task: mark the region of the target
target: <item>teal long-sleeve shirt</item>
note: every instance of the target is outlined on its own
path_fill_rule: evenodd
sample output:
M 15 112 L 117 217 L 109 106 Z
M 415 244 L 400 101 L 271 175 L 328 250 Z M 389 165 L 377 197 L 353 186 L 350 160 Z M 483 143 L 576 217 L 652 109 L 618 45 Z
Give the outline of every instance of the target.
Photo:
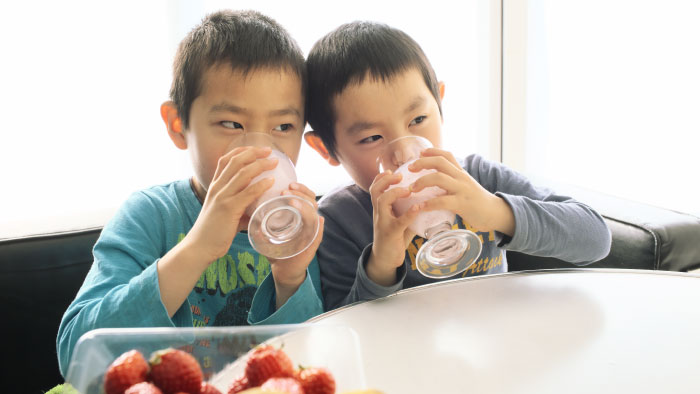
M 170 319 L 161 300 L 155 263 L 182 239 L 192 227 L 202 208 L 191 187 L 188 179 L 156 186 L 132 194 L 104 228 L 93 250 L 94 262 L 77 295 L 64 314 L 57 334 L 57 352 L 61 373 L 66 376 L 74 347 L 80 337 L 91 329 L 129 327 L 179 327 L 230 326 L 252 324 L 286 324 L 299 323 L 323 312 L 319 267 L 315 257 L 308 267 L 306 279 L 292 297 L 280 308 L 275 311 L 275 293 L 269 261 L 253 249 L 244 233 L 237 234 L 227 254 L 211 263 L 199 280 L 185 302 Z

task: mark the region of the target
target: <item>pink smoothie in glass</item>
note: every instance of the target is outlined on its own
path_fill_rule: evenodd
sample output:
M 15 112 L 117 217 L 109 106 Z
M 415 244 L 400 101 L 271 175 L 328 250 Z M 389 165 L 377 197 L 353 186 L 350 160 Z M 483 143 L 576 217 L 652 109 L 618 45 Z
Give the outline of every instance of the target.
M 446 210 L 436 210 L 434 211 L 426 211 L 419 213 L 414 221 L 409 228 L 419 236 L 427 238 L 427 230 L 436 225 L 446 222 L 451 225 L 454 221 L 456 215 Z M 417 193 L 413 193 L 408 197 L 399 199 L 392 205 L 396 215 L 402 215 L 412 206 L 445 194 L 444 190 L 436 186 L 432 186 L 424 189 Z M 387 190 L 397 187 L 407 187 L 421 177 L 428 174 L 436 172 L 436 170 L 422 170 L 418 172 L 410 172 L 407 167 L 417 159 L 415 159 L 401 165 L 395 172 L 402 174 L 402 180 L 397 184 L 392 186 Z
M 265 178 L 274 177 L 274 184 L 268 189 L 254 203 L 247 207 L 246 213 L 250 217 L 258 206 L 268 200 L 275 197 L 280 196 L 283 191 L 288 189 L 291 183 L 297 180 L 294 166 L 290 159 L 282 152 L 273 149 L 267 158 L 278 158 L 278 164 L 272 170 L 266 171 L 251 180 L 251 185 Z

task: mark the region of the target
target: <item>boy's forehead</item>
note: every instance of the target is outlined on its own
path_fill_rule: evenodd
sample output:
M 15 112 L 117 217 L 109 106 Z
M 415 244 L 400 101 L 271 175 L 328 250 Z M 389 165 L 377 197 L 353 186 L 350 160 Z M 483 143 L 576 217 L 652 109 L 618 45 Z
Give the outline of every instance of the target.
M 237 69 L 225 65 L 211 66 L 203 75 L 198 96 L 209 96 L 217 106 L 221 101 L 220 96 L 228 97 L 228 101 L 245 98 L 244 96 L 260 96 L 268 98 L 270 104 L 280 100 L 292 98 L 294 102 L 301 100 L 302 107 L 297 110 L 303 111 L 303 92 L 301 78 L 291 68 L 258 68 L 247 70 Z
M 332 103 L 336 117 L 336 122 L 349 120 L 351 118 L 357 118 L 368 117 L 373 114 L 380 116 L 388 111 L 397 111 L 409 112 L 419 107 L 434 98 L 418 70 L 410 69 L 385 79 L 368 74 L 363 79 L 355 81 L 349 84 L 339 93 L 335 95 Z
M 301 87 L 302 80 L 296 71 L 290 66 L 260 66 L 249 68 L 235 67 L 228 63 L 216 63 L 206 69 L 200 79 L 200 93 L 206 88 L 212 85 L 218 85 L 225 79 L 244 85 L 257 78 L 263 77 L 275 82 L 279 82 L 293 80 L 298 83 L 303 94 Z
M 202 115 L 220 116 L 226 114 L 237 114 L 247 116 L 263 116 L 276 118 L 280 117 L 293 116 L 300 121 L 304 119 L 304 100 L 300 78 L 292 70 L 264 69 L 252 70 L 246 74 L 228 67 L 212 67 L 206 74 L 202 81 L 201 88 L 193 102 L 192 110 Z

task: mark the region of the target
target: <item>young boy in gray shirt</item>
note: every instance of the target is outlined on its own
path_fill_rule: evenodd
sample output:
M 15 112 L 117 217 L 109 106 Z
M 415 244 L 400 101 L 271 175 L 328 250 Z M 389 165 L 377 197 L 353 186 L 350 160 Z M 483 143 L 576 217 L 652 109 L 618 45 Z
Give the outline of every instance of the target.
M 320 212 L 325 219 L 324 239 L 317 252 L 326 310 L 363 300 L 370 300 L 388 295 L 398 290 L 442 280 L 425 277 L 416 270 L 415 254 L 425 240 L 411 232 L 408 227 L 419 212 L 442 209 L 457 213 L 456 227 L 476 231 L 483 244 L 480 256 L 461 276 L 471 276 L 507 272 L 506 250 L 557 258 L 582 265 L 604 258 L 609 251 L 612 236 L 601 216 L 589 207 L 572 199 L 532 185 L 525 177 L 497 162 L 491 162 L 473 153 L 459 163 L 451 153 L 441 149 L 442 101 L 445 86 L 437 80 L 433 69 L 419 45 L 402 31 L 377 23 L 355 22 L 341 26 L 318 41 L 308 55 L 307 118 L 313 130 L 305 135 L 306 142 L 332 165 L 343 165 L 356 184 L 337 189 L 324 196 L 319 205 Z M 379 173 L 376 163 L 378 155 L 388 142 L 411 134 L 427 138 L 435 148 L 427 149 L 409 169 L 416 172 L 423 169 L 432 169 L 438 172 L 422 177 L 408 188 L 387 188 L 400 182 L 401 175 L 387 171 Z M 430 186 L 437 186 L 447 192 L 399 215 L 391 208 L 394 201 Z

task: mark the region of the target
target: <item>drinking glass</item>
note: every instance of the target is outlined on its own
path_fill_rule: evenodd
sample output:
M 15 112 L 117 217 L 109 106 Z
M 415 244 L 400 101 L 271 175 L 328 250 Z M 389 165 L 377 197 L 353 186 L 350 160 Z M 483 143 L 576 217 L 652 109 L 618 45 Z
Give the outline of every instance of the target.
M 248 229 L 248 237 L 253 248 L 261 254 L 269 258 L 282 259 L 294 257 L 309 247 L 317 235 L 319 228 L 317 211 L 310 201 L 295 195 L 281 195 L 281 191 L 288 190 L 290 184 L 297 180 L 293 162 L 278 147 L 270 135 L 262 133 L 245 133 L 232 143 L 232 147 L 245 146 L 270 147 L 272 151 L 268 158 L 278 158 L 278 163 L 275 168 L 264 172 L 252 179 L 249 184 L 253 184 L 265 178 L 274 177 L 274 184 L 268 189 L 254 202 L 246 208 L 246 213 L 250 218 Z
M 446 278 L 461 273 L 474 263 L 480 254 L 482 247 L 480 239 L 472 231 L 452 228 L 456 214 L 447 210 L 421 211 L 409 227 L 416 234 L 428 240 L 420 248 L 416 256 L 416 264 L 418 271 L 426 277 L 435 278 Z M 437 171 L 433 169 L 426 169 L 416 172 L 409 171 L 407 167 L 419 158 L 422 151 L 432 147 L 431 141 L 419 136 L 406 136 L 391 141 L 384 147 L 377 160 L 380 171 L 391 170 L 402 175 L 401 181 L 397 184 L 390 186 L 388 190 L 397 187 L 407 188 L 417 180 L 423 176 Z M 402 215 L 412 206 L 445 194 L 444 190 L 436 186 L 432 186 L 395 201 L 392 207 L 396 215 Z

